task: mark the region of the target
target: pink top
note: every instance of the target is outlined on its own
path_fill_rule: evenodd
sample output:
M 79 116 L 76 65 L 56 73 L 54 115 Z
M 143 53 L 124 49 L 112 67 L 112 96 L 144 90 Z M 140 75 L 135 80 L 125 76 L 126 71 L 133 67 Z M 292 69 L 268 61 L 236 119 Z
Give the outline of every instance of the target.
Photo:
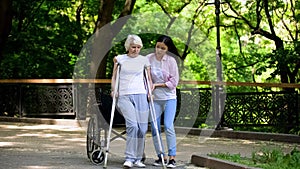
M 148 54 L 147 57 L 148 58 L 151 65 L 151 74 L 154 85 L 156 83 L 165 83 L 168 88 L 169 92 L 176 96 L 176 88 L 178 84 L 179 80 L 179 75 L 177 63 L 174 57 L 171 56 L 166 54 L 167 55 L 164 55 L 161 61 L 157 61 L 156 57 L 155 58 L 155 53 L 150 53 L 152 54 Z M 152 73 L 156 70 L 153 69 L 157 69 L 156 68 L 152 66 L 157 65 L 157 62 L 159 62 L 161 63 L 160 70 L 163 81 L 163 82 L 155 80 L 157 79 L 159 80 L 160 78 L 158 77 L 154 77 L 158 74 L 156 73 Z

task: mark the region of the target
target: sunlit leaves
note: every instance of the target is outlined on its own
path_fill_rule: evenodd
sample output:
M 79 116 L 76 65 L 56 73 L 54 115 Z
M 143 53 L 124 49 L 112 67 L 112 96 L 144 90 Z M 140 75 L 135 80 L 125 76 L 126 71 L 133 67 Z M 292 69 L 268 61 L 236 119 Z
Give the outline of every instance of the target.
M 19 0 L 13 2 L 14 14 L 12 30 L 5 51 L 5 60 L 2 61 L 0 69 L 2 78 L 29 78 L 33 77 L 56 78 L 68 78 L 72 76 L 72 70 L 81 49 L 93 33 L 97 19 L 100 2 L 99 0 L 39 0 L 33 1 Z M 222 0 L 220 18 L 222 62 L 225 81 L 279 81 L 278 75 L 280 74 L 282 65 L 287 65 L 290 75 L 300 78 L 295 65 L 299 59 L 299 47 L 295 44 L 299 41 L 300 17 L 300 2 L 293 0 L 289 1 L 281 0 L 269 1 L 268 9 L 276 36 L 284 41 L 284 49 L 276 51 L 274 40 L 253 32 L 263 30 L 271 34 L 270 25 L 266 17 L 265 5 L 262 0 Z M 135 5 L 132 16 L 115 39 L 122 41 L 130 33 L 141 34 L 148 48 L 153 47 L 158 34 L 167 34 L 172 36 L 181 54 L 188 44 L 187 54 L 185 62 L 185 70 L 181 76 L 186 79 L 193 78 L 190 80 L 206 80 L 215 76 L 216 21 L 215 8 L 214 4 L 208 5 L 205 0 L 138 0 Z M 118 17 L 126 0 L 116 0 L 113 12 L 114 22 Z M 112 56 L 118 53 L 124 53 L 123 44 L 114 44 L 115 48 L 110 51 Z M 108 63 L 107 76 L 112 63 Z

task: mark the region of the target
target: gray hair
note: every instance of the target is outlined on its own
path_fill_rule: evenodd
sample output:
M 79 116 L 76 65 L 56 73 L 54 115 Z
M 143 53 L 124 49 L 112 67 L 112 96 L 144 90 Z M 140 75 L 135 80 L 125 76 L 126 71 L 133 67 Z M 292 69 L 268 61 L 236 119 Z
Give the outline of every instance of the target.
M 128 51 L 131 44 L 140 45 L 142 48 L 143 46 L 143 45 L 142 41 L 140 37 L 136 35 L 128 35 L 127 39 L 126 40 L 124 45 L 126 50 L 127 51 Z

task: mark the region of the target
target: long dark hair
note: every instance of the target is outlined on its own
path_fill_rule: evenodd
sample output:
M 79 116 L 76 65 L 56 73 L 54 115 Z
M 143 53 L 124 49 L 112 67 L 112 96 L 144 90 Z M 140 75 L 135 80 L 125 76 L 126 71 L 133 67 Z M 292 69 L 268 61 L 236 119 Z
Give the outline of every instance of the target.
M 178 56 L 180 59 L 181 57 L 175 45 L 174 44 L 172 39 L 170 39 L 172 38 L 166 35 L 162 35 L 160 36 L 159 36 L 156 42 L 161 42 L 165 44 L 168 48 L 168 49 L 167 53 L 172 56 L 177 60 Z
M 156 42 L 157 44 L 157 42 L 161 42 L 165 44 L 168 48 L 167 54 L 171 56 L 176 60 L 177 66 L 179 68 L 181 67 L 182 63 L 183 62 L 181 57 L 173 41 L 170 36 L 164 35 L 160 35 L 162 36 L 159 36 Z M 179 73 L 181 72 L 180 70 Z

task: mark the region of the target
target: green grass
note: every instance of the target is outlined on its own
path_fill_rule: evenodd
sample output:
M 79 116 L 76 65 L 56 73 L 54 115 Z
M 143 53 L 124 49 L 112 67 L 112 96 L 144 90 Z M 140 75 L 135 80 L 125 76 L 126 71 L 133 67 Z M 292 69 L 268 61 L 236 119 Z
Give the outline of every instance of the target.
M 300 169 L 300 152 L 298 149 L 294 148 L 291 152 L 286 154 L 281 150 L 277 148 L 273 149 L 269 149 L 270 148 L 264 148 L 259 151 L 253 152 L 251 158 L 243 157 L 239 154 L 219 153 L 217 153 L 209 154 L 209 156 L 241 164 L 253 167 L 256 167 L 264 169 Z

